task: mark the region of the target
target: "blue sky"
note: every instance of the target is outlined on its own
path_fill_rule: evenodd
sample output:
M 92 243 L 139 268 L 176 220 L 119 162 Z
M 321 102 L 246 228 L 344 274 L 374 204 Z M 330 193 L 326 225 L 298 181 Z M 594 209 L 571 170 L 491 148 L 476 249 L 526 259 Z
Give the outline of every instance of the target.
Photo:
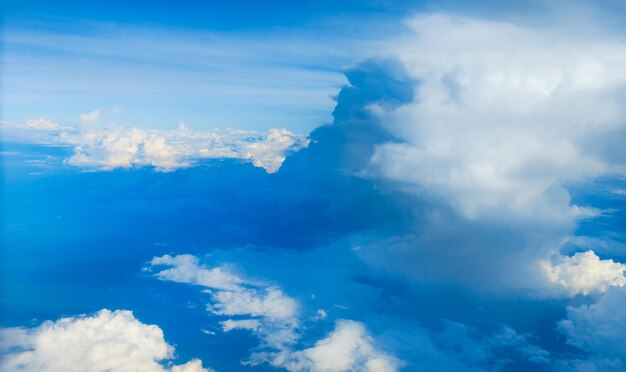
M 8 2 L 3 6 L 2 95 L 2 300 L 0 366 L 6 371 L 282 371 L 605 371 L 626 369 L 626 150 L 626 53 L 621 2 L 406 2 L 190 2 L 182 6 L 164 2 L 83 4 L 79 2 Z

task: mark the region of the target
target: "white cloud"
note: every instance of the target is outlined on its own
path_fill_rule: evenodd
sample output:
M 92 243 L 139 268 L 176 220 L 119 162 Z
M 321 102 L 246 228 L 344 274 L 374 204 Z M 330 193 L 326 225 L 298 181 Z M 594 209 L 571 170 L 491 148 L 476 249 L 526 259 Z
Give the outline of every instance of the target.
M 54 143 L 74 146 L 74 153 L 66 162 L 72 166 L 91 167 L 107 170 L 137 166 L 154 166 L 157 170 L 166 171 L 191 165 L 196 161 L 203 159 L 231 158 L 251 161 L 255 166 L 263 168 L 269 172 L 276 172 L 281 165 L 287 153 L 300 149 L 308 144 L 307 140 L 284 129 L 271 129 L 267 133 L 233 130 L 193 131 L 182 125 L 176 130 L 155 130 L 136 128 L 109 127 L 102 129 L 89 129 L 78 132 L 65 132 L 48 140 Z
M 199 359 L 194 359 L 190 361 L 181 365 L 175 365 L 171 367 L 171 372 L 209 372 L 214 371 L 209 369 L 203 368 L 202 363 Z
M 626 313 L 624 309 L 626 305 L 626 287 L 611 287 L 595 304 L 567 308 L 567 318 L 558 323 L 559 330 L 568 338 L 567 343 L 593 354 L 588 364 L 595 365 L 609 364 L 622 366 L 614 370 L 621 370 L 626 364 Z M 609 370 L 600 368 L 596 370 Z
M 547 261 L 542 262 L 542 267 L 550 282 L 555 284 L 567 290 L 570 295 L 574 295 L 581 294 L 586 295 L 596 292 L 602 293 L 607 291 L 612 286 L 616 286 L 621 287 L 626 285 L 626 277 L 623 275 L 626 270 L 626 264 L 615 262 L 611 259 L 601 260 L 592 250 L 578 253 L 570 257 L 560 255 L 558 263 L 551 263 Z
M 297 303 L 292 299 L 287 296 L 278 288 L 270 287 L 262 290 L 254 289 L 241 289 L 233 291 L 219 291 L 212 294 L 216 304 L 210 306 L 211 312 L 220 315 L 243 315 L 260 316 L 272 319 L 288 319 L 293 317 L 297 312 Z
M 377 349 L 362 323 L 348 320 L 337 321 L 335 330 L 326 338 L 319 341 L 311 348 L 299 351 L 292 351 L 300 338 L 300 331 L 304 325 L 299 320 L 299 303 L 275 286 L 256 283 L 238 276 L 233 280 L 233 274 L 223 267 L 211 268 L 202 265 L 196 257 L 190 255 L 153 257 L 147 270 L 153 271 L 156 278 L 204 286 L 212 301 L 207 307 L 208 311 L 216 315 L 229 318 L 219 322 L 223 331 L 246 330 L 256 335 L 261 342 L 258 349 L 264 350 L 253 353 L 245 365 L 256 365 L 264 363 L 291 370 L 340 371 L 395 371 L 399 362 L 393 357 Z M 209 277 L 213 278 L 214 272 L 227 273 L 226 280 L 202 279 Z M 314 319 L 319 320 L 326 318 L 328 314 L 322 310 L 318 310 Z
M 251 319 L 235 320 L 229 319 L 220 323 L 224 332 L 228 332 L 235 329 L 242 329 L 246 330 L 255 331 L 260 327 L 260 322 L 255 319 Z
M 424 15 L 409 20 L 409 34 L 390 43 L 383 55 L 398 59 L 415 84 L 415 95 L 411 102 L 398 106 L 382 103 L 369 105 L 371 123 L 390 133 L 391 140 L 380 140 L 362 173 L 383 187 L 401 191 L 416 199 L 414 227 L 403 236 L 397 234 L 384 242 L 366 242 L 357 253 L 372 264 L 419 279 L 458 282 L 483 289 L 514 291 L 534 295 L 550 284 L 538 263 L 556 254 L 581 218 L 594 218 L 598 211 L 573 203 L 567 185 L 626 170 L 625 157 L 621 156 L 626 133 L 626 107 L 623 93 L 626 89 L 626 43 L 622 40 L 572 37 L 563 39 L 549 29 L 530 29 L 510 23 L 437 15 Z M 487 264 L 492 270 L 482 270 Z
M 297 329 L 299 325 L 298 317 L 299 307 L 298 302 L 288 296 L 275 286 L 259 284 L 243 278 L 231 272 L 225 266 L 209 268 L 200 264 L 198 259 L 191 255 L 184 255 L 172 256 L 167 255 L 151 259 L 149 270 L 155 270 L 155 275 L 158 279 L 198 285 L 205 287 L 212 300 L 206 309 L 215 315 L 229 317 L 234 316 L 247 318 L 241 319 L 228 319 L 221 322 L 223 331 L 227 332 L 233 329 L 246 329 L 252 331 L 259 337 L 263 346 L 278 349 L 294 343 L 298 338 Z
M 79 115 L 80 122 L 84 124 L 88 124 L 97 122 L 99 120 L 100 116 L 100 110 L 97 109 L 90 112 L 84 113 Z
M 222 130 L 198 131 L 189 129 L 184 122 L 180 122 L 176 130 L 165 130 L 108 126 L 103 128 L 62 126 L 41 117 L 29 120 L 22 126 L 2 122 L 2 128 L 8 131 L 2 134 L 12 141 L 56 145 L 73 146 L 73 154 L 65 160 L 66 164 L 103 170 L 148 166 L 152 166 L 159 171 L 170 171 L 178 168 L 189 167 L 204 159 L 239 159 L 251 162 L 254 166 L 262 168 L 270 173 L 277 172 L 288 154 L 308 146 L 309 140 L 303 136 L 297 135 L 285 129 L 271 129 L 264 133 L 259 132 L 229 129 Z M 89 113 L 91 119 L 93 113 Z
M 160 266 L 170 267 L 159 271 L 154 275 L 159 279 L 177 282 L 194 284 L 214 289 L 229 290 L 240 289 L 240 285 L 244 283 L 243 279 L 236 275 L 230 272 L 224 267 L 215 267 L 210 269 L 200 266 L 198 258 L 192 255 L 186 254 L 174 256 L 166 255 L 153 258 L 150 263 L 151 267 Z
M 137 320 L 130 311 L 119 310 L 111 311 L 105 309 L 91 316 L 82 316 L 64 318 L 54 321 L 47 321 L 35 328 L 8 328 L 2 330 L 2 348 L 4 352 L 1 364 L 3 371 L 145 371 L 208 372 L 199 360 L 195 359 L 183 365 L 166 367 L 161 363 L 173 358 L 174 348 L 165 342 L 162 329 L 155 325 L 146 325 Z
M 511 24 L 434 15 L 418 17 L 408 22 L 415 34 L 392 44 L 388 53 L 400 59 L 413 79 L 419 81 L 416 97 L 412 103 L 391 110 L 372 106 L 384 127 L 396 137 L 395 141 L 379 145 L 367 170 L 368 174 L 398 182 L 404 189 L 439 196 L 468 218 L 473 220 L 484 216 L 503 215 L 544 220 L 571 220 L 587 212 L 570 204 L 570 197 L 563 184 L 604 174 L 615 169 L 598 152 L 604 142 L 590 139 L 610 135 L 614 130 L 625 130 L 626 108 L 621 93 L 626 86 L 626 42 L 558 40 L 546 30 L 536 31 Z
M 349 320 L 339 320 L 331 334 L 327 337 L 316 342 L 313 347 L 299 351 L 284 351 L 273 356 L 271 364 L 277 367 L 281 367 L 291 371 L 323 371 L 327 372 L 354 371 L 386 372 L 397 370 L 399 365 L 397 360 L 390 355 L 380 351 L 375 347 L 373 339 L 368 334 L 363 324 Z
M 26 126 L 31 129 L 40 130 L 55 130 L 59 129 L 59 127 L 58 123 L 53 122 L 42 117 L 40 117 L 36 119 L 31 119 L 26 121 Z

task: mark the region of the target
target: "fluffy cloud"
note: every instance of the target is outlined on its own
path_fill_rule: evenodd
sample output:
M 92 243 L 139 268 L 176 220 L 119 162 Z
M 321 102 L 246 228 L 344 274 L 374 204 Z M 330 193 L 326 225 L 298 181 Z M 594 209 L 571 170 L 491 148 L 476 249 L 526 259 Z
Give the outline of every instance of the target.
M 616 130 L 624 134 L 626 111 L 621 93 L 626 87 L 626 44 L 621 42 L 597 43 L 593 41 L 558 40 L 547 31 L 536 31 L 511 24 L 440 16 L 426 16 L 413 19 L 408 23 L 415 33 L 403 42 L 395 43 L 390 53 L 400 59 L 412 78 L 419 81 L 416 98 L 412 103 L 390 110 L 373 106 L 371 110 L 380 115 L 382 124 L 396 139 L 378 146 L 367 170 L 368 174 L 396 182 L 406 190 L 440 197 L 469 219 L 505 215 L 544 220 L 570 219 L 586 214 L 586 210 L 570 205 L 570 197 L 563 184 L 598 176 L 612 170 L 612 164 L 595 150 L 604 143 L 588 139 L 614 135 Z
M 610 370 L 601 368 L 602 365 L 613 365 L 613 370 L 621 370 L 626 364 L 626 313 L 624 309 L 626 305 L 626 287 L 615 287 L 608 290 L 597 302 L 590 305 L 572 306 L 567 308 L 567 318 L 559 322 L 559 330 L 568 338 L 567 342 L 592 354 L 592 358 L 584 363 L 597 367 L 591 370 Z
M 308 146 L 310 140 L 284 129 L 270 129 L 265 133 L 232 129 L 203 131 L 190 130 L 182 121 L 176 130 L 164 130 L 110 126 L 98 128 L 94 127 L 82 127 L 62 126 L 42 117 L 26 121 L 24 126 L 7 123 L 2 123 L 3 135 L 11 141 L 52 145 L 70 146 L 74 150 L 72 155 L 65 160 L 65 164 L 103 170 L 148 166 L 154 167 L 157 171 L 169 171 L 178 168 L 191 166 L 205 159 L 239 159 L 251 162 L 254 166 L 263 168 L 270 173 L 277 172 L 287 155 Z
M 99 168 L 105 170 L 138 166 L 153 166 L 159 170 L 171 170 L 176 168 L 189 166 L 195 161 L 203 159 L 230 158 L 250 160 L 255 166 L 264 168 L 269 172 L 276 172 L 284 160 L 286 154 L 306 146 L 308 142 L 286 130 L 272 129 L 264 134 L 248 131 L 229 130 L 193 131 L 182 126 L 177 130 L 151 130 L 139 128 L 130 129 L 118 127 L 88 130 L 75 133 L 62 133 L 54 142 L 61 144 L 67 144 L 74 147 L 74 154 L 66 161 L 70 165 Z
M 553 31 L 532 29 L 510 23 L 435 15 L 409 19 L 410 34 L 391 43 L 383 54 L 400 62 L 386 75 L 365 63 L 350 73 L 357 77 L 350 80 L 352 96 L 340 93 L 337 107 L 352 115 L 335 124 L 350 133 L 338 133 L 336 141 L 346 141 L 345 147 L 367 159 L 355 171 L 387 191 L 400 192 L 414 209 L 414 226 L 379 240 L 366 238 L 359 253 L 371 264 L 424 280 L 459 282 L 481 288 L 496 287 L 531 294 L 542 292 L 551 284 L 541 263 L 558 253 L 581 219 L 597 217 L 600 211 L 572 203 L 569 185 L 626 170 L 621 143 L 626 139 L 626 107 L 623 93 L 626 89 L 626 45 L 623 41 L 574 38 L 563 40 Z M 413 86 L 413 97 L 400 89 L 384 89 L 386 96 L 378 96 L 381 87 L 401 86 Z M 363 136 L 363 127 L 372 128 Z M 403 69 L 407 76 L 394 72 Z
M 312 347 L 299 351 L 284 351 L 274 356 L 270 363 L 275 366 L 284 368 L 290 371 L 322 371 L 329 372 L 352 371 L 389 372 L 397 370 L 399 363 L 394 357 L 376 349 L 372 339 L 367 333 L 363 323 L 347 320 L 338 320 L 332 333 L 325 338 L 318 341 Z
M 623 275 L 626 270 L 626 264 L 618 263 L 610 259 L 602 260 L 592 251 L 588 251 L 578 253 L 570 257 L 564 256 L 560 256 L 559 262 L 553 263 L 546 261 L 542 263 L 543 268 L 547 276 L 551 282 L 566 289 L 570 295 L 575 295 L 580 294 L 587 295 L 594 292 L 598 292 L 602 293 L 607 291 L 609 287 L 614 286 L 623 287 L 626 283 L 626 277 Z
M 100 111 L 97 109 L 90 112 L 84 113 L 79 115 L 80 122 L 84 124 L 88 124 L 97 122 L 99 120 L 100 116 Z
M 377 349 L 372 338 L 361 323 L 349 320 L 341 320 L 336 323 L 335 330 L 327 337 L 318 341 L 310 348 L 298 351 L 293 350 L 300 341 L 301 334 L 306 325 L 299 318 L 299 303 L 274 286 L 254 282 L 238 276 L 236 281 L 232 279 L 234 275 L 227 267 L 210 268 L 200 264 L 196 257 L 188 255 L 153 257 L 149 268 L 160 280 L 168 280 L 204 286 L 211 297 L 211 302 L 207 307 L 208 311 L 216 315 L 229 318 L 220 322 L 223 331 L 244 330 L 249 331 L 256 335 L 261 342 L 257 349 L 244 364 L 255 365 L 266 363 L 289 370 L 350 371 L 364 370 L 371 371 L 395 371 L 399 363 L 394 357 Z M 223 285 L 224 281 L 206 280 L 202 278 L 213 276 L 216 271 L 228 279 L 228 285 Z M 326 312 L 318 310 L 315 322 L 328 317 Z
M 280 289 L 270 287 L 263 290 L 242 289 L 230 291 L 220 291 L 213 293 L 213 297 L 216 303 L 209 308 L 214 313 L 220 315 L 243 315 L 260 316 L 275 319 L 287 319 L 293 317 L 297 311 L 297 303 L 292 299 L 286 296 Z
M 54 321 L 48 321 L 33 329 L 17 328 L 2 329 L 3 356 L 1 364 L 4 371 L 141 371 L 208 372 L 197 358 L 185 364 L 165 367 L 163 361 L 173 358 L 174 348 L 165 342 L 162 329 L 155 325 L 146 325 L 137 320 L 130 311 L 116 311 L 102 310 L 92 316 L 83 316 L 64 318 Z

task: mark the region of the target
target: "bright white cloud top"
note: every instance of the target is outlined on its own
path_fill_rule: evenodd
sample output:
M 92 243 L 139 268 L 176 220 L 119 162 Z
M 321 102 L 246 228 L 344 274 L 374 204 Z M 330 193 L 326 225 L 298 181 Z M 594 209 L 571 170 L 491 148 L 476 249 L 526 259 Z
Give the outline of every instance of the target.
M 435 15 L 412 18 L 408 23 L 415 34 L 391 44 L 389 54 L 401 60 L 411 77 L 418 82 L 416 97 L 413 102 L 390 111 L 375 107 L 371 110 L 379 113 L 381 124 L 399 139 L 379 146 L 370 163 L 369 172 L 398 182 L 416 192 L 428 192 L 442 197 L 469 219 L 504 214 L 517 217 L 550 221 L 576 218 L 587 213 L 578 207 L 569 205 L 570 197 L 563 184 L 578 181 L 625 169 L 624 159 L 614 159 L 602 152 L 602 147 L 617 146 L 612 136 L 623 134 L 626 124 L 626 109 L 621 92 L 626 88 L 626 43 L 608 40 L 601 42 L 573 37 L 564 39 L 545 31 L 537 31 L 508 23 Z
M 183 167 L 188 167 L 204 159 L 240 159 L 245 160 L 272 173 L 279 169 L 287 154 L 308 146 L 308 140 L 285 129 L 271 129 L 265 133 L 229 129 L 225 130 L 197 131 L 188 129 L 184 123 L 180 123 L 177 130 L 161 130 L 112 126 L 101 128 L 84 127 L 79 129 L 70 127 L 59 128 L 57 124 L 43 118 L 28 120 L 25 126 L 14 126 L 6 128 L 10 135 L 36 143 L 71 146 L 75 153 L 65 161 L 68 165 L 103 170 L 134 167 L 151 166 L 160 171 L 169 171 Z M 89 113 L 91 119 L 93 113 Z
M 397 370 L 398 362 L 394 357 L 376 349 L 373 342 L 362 323 L 348 320 L 339 320 L 331 334 L 327 337 L 316 342 L 314 346 L 300 351 L 284 351 L 278 354 L 271 360 L 271 364 L 278 367 L 282 367 L 290 371 L 323 371 L 330 372 L 353 371 L 382 372 L 391 372 Z
M 626 170 L 626 155 L 623 144 L 626 139 L 626 106 L 624 100 L 626 85 L 626 44 L 621 40 L 575 35 L 564 36 L 546 29 L 537 30 L 511 23 L 436 14 L 413 17 L 407 21 L 410 31 L 389 46 L 383 55 L 398 61 L 415 83 L 415 96 L 411 102 L 396 106 L 373 104 L 368 107 L 373 123 L 391 134 L 391 139 L 378 142 L 362 174 L 387 187 L 414 195 L 416 199 L 436 204 L 436 211 L 418 221 L 415 235 L 387 242 L 397 248 L 385 249 L 377 245 L 369 261 L 394 271 L 404 271 L 415 277 L 426 271 L 439 278 L 482 286 L 517 288 L 526 293 L 541 292 L 554 281 L 566 283 L 572 294 L 605 291 L 607 285 L 622 285 L 622 271 L 573 276 L 591 281 L 585 284 L 561 277 L 566 266 L 560 266 L 548 281 L 542 273 L 541 262 L 556 255 L 581 219 L 597 216 L 600 211 L 573 204 L 568 188 L 571 184 L 622 173 Z M 445 257 L 472 257 L 458 265 Z M 603 270 L 617 267 L 598 260 Z M 490 265 L 493 270 L 483 275 L 482 265 Z
M 548 263 L 547 261 L 543 263 L 543 267 L 550 281 L 567 289 L 570 295 L 575 295 L 579 294 L 586 295 L 596 292 L 603 293 L 607 291 L 611 286 L 623 287 L 626 283 L 626 278 L 624 274 L 626 270 L 626 265 L 621 263 L 615 262 L 612 259 L 602 260 L 592 251 L 578 253 L 570 257 L 564 256 L 560 256 L 560 262 L 553 264 Z
M 78 371 L 98 371 L 203 372 L 210 372 L 203 367 L 200 360 L 195 359 L 181 365 L 163 364 L 174 357 L 174 348 L 166 342 L 162 331 L 158 326 L 144 324 L 134 317 L 132 312 L 123 310 L 112 311 L 104 309 L 93 315 L 63 318 L 56 321 L 47 321 L 35 328 L 8 328 L 1 331 L 3 355 L 0 365 L 3 371 Z

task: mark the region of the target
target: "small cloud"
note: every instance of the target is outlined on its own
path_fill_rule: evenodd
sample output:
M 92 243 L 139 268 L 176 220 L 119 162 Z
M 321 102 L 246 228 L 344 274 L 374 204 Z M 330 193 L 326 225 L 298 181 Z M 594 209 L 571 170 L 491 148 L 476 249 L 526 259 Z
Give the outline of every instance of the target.
M 212 299 L 212 303 L 207 306 L 207 311 L 217 316 L 234 317 L 242 316 L 248 318 L 239 320 L 228 319 L 221 322 L 223 331 L 227 332 L 234 329 L 242 329 L 254 332 L 266 346 L 276 349 L 281 349 L 290 344 L 294 343 L 297 338 L 296 330 L 299 324 L 297 317 L 299 306 L 298 302 L 284 293 L 278 287 L 268 286 L 260 286 L 241 277 L 230 271 L 227 266 L 207 267 L 201 264 L 196 256 L 185 254 L 174 256 L 166 255 L 152 258 L 149 268 L 159 280 L 203 286 Z
M 39 118 L 27 120 L 26 122 L 26 126 L 31 129 L 40 130 L 55 130 L 59 129 L 59 125 L 56 123 L 46 119 L 42 117 L 39 117 Z
M 80 114 L 79 118 L 81 123 L 86 124 L 94 123 L 98 121 L 100 117 L 100 110 L 97 109 L 87 113 Z
M 222 327 L 224 332 L 228 332 L 235 329 L 240 329 L 252 331 L 256 331 L 260 326 L 259 320 L 253 319 L 247 319 L 237 320 L 230 319 L 221 322 Z
M 292 371 L 310 370 L 315 371 L 346 371 L 350 370 L 391 372 L 397 370 L 400 364 L 396 358 L 377 349 L 372 338 L 362 323 L 349 320 L 339 320 L 336 324 L 335 329 L 327 337 L 316 342 L 313 347 L 299 351 L 281 353 L 272 361 L 272 365 Z
M 328 314 L 325 310 L 321 309 L 318 309 L 315 314 L 312 318 L 315 321 L 321 320 L 327 318 Z
M 570 257 L 560 257 L 560 261 L 556 264 L 552 264 L 546 261 L 542 262 L 542 267 L 546 275 L 551 282 L 564 288 L 573 296 L 580 294 L 585 295 L 596 292 L 603 293 L 613 286 L 622 287 L 626 284 L 626 277 L 623 275 L 626 269 L 626 265 L 612 260 L 601 260 L 593 251 L 589 251 L 577 253 Z

